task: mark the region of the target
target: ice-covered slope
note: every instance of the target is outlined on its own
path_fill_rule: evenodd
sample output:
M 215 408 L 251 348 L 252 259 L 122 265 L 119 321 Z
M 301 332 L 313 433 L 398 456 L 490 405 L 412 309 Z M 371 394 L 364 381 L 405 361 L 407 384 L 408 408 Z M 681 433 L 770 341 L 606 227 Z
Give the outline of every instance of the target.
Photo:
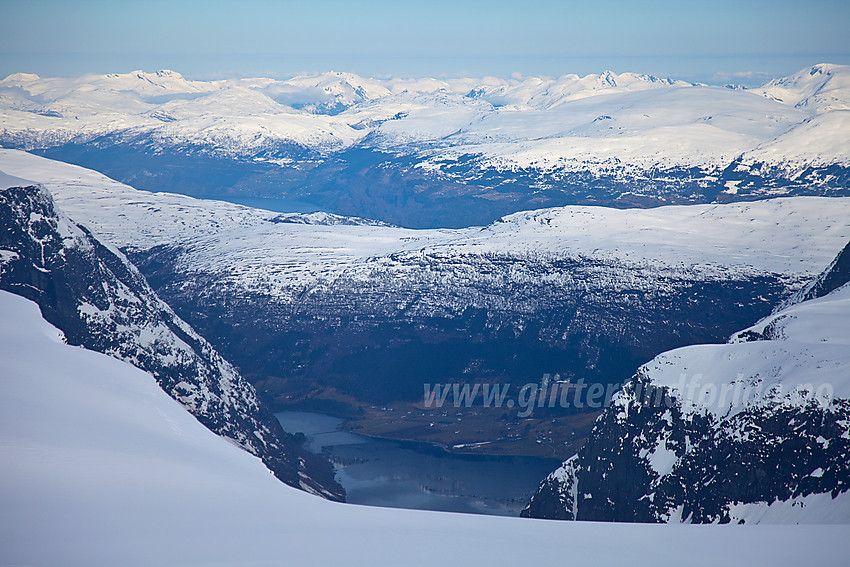
M 279 484 L 258 460 L 209 432 L 159 389 L 152 376 L 115 359 L 64 344 L 58 331 L 41 319 L 36 305 L 20 297 L 0 291 L 0 384 L 3 390 L 0 405 L 0 563 L 37 566 L 146 565 L 434 565 L 548 563 L 568 555 L 575 561 L 604 565 L 656 566 L 660 563 L 748 566 L 765 562 L 774 565 L 840 565 L 850 551 L 846 526 L 664 526 L 567 523 L 357 507 L 328 502 Z
M 546 479 L 524 513 L 533 517 L 630 521 L 850 523 L 850 347 L 850 271 L 846 264 L 850 243 L 820 279 L 797 298 L 805 301 L 787 305 L 752 327 L 735 334 L 727 345 L 696 345 L 664 353 L 643 366 L 598 420 L 584 448 Z

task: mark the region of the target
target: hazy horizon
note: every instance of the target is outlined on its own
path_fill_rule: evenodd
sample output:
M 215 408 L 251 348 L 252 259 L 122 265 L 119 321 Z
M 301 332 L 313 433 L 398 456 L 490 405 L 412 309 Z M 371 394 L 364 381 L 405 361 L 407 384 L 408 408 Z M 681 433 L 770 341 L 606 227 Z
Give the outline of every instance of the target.
M 116 4 L 94 0 L 71 2 L 44 0 L 23 3 L 4 1 L 4 18 L 0 24 L 0 77 L 21 71 L 46 76 L 72 76 L 147 70 L 172 69 L 189 78 L 202 79 L 257 76 L 282 78 L 310 72 L 346 71 L 369 77 L 508 77 L 515 74 L 541 76 L 584 75 L 606 71 L 643 73 L 703 83 L 756 85 L 819 63 L 850 64 L 850 40 L 845 27 L 850 18 L 850 3 L 824 0 L 802 4 L 784 0 L 701 3 L 655 0 L 639 3 L 614 1 L 587 3 L 529 0 L 520 7 L 508 2 L 433 2 L 426 4 L 399 4 L 381 0 L 355 3 L 327 0 L 307 4 L 257 0 L 239 4 L 224 2 L 148 2 L 141 4 Z

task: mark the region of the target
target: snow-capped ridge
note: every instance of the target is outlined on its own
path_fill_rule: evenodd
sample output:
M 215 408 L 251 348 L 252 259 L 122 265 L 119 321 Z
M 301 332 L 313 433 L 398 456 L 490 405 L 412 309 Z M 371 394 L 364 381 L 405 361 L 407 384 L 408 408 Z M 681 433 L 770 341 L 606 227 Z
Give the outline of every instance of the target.
M 818 113 L 822 113 L 837 110 L 850 110 L 850 67 L 841 65 L 821 63 L 800 71 L 788 77 L 773 80 L 753 91 L 773 100 L 798 108 L 811 109 Z
M 779 305 L 774 311 L 775 313 L 801 302 L 822 297 L 850 282 L 850 241 L 846 246 L 839 252 L 829 265 L 818 277 L 805 287 L 797 292 L 786 301 Z
M 845 248 L 827 270 L 795 300 L 751 327 L 735 333 L 727 344 L 694 345 L 662 353 L 640 368 L 599 417 L 586 445 L 560 469 L 545 479 L 524 513 L 531 516 L 570 519 L 669 522 L 715 522 L 850 523 L 850 345 L 850 285 L 847 281 Z
M 356 217 L 344 216 L 323 212 L 314 212 L 312 213 L 283 213 L 275 215 L 270 221 L 274 223 L 281 223 L 300 224 L 322 226 L 368 226 L 394 228 L 393 225 L 375 220 Z
M 676 168 L 721 169 L 743 154 L 783 170 L 786 164 L 843 164 L 850 161 L 850 149 L 836 110 L 850 110 L 850 75 L 845 66 L 821 65 L 755 89 L 735 91 L 636 73 L 611 73 L 503 79 L 370 79 L 342 72 L 301 75 L 284 80 L 262 79 L 191 81 L 174 71 L 136 72 L 65 79 L 22 74 L 9 75 L 0 86 L 19 90 L 0 97 L 4 143 L 26 148 L 47 148 L 72 142 L 83 143 L 104 136 L 152 140 L 160 148 L 204 147 L 237 160 L 264 154 L 275 160 L 275 148 L 289 143 L 320 152 L 335 152 L 355 147 L 376 148 L 402 155 L 415 155 L 435 171 L 443 168 L 443 156 L 476 156 L 476 165 L 493 169 L 517 167 L 543 171 L 647 171 Z M 607 123 L 593 122 L 600 116 L 611 117 Z

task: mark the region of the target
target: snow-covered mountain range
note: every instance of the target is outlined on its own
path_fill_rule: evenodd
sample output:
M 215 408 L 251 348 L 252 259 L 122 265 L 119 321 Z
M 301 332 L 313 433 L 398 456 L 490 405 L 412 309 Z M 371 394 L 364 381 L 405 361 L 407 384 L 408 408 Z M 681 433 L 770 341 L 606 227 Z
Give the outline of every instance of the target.
M 814 523 L 850 523 L 850 334 L 850 242 L 822 275 L 779 310 L 752 326 L 733 335 L 727 344 L 690 346 L 662 354 L 640 368 L 630 383 L 619 393 L 597 421 L 585 446 L 542 483 L 538 492 L 523 513 L 527 516 L 576 520 L 607 520 L 657 522 Z
M 823 63 L 755 89 L 714 87 L 630 73 L 514 79 L 365 79 L 349 73 L 328 73 L 285 80 L 257 79 L 190 81 L 172 70 L 62 79 L 16 73 L 0 81 L 0 143 L 92 167 L 140 188 L 195 194 L 234 194 L 302 199 L 344 214 L 366 216 L 409 226 L 458 226 L 486 222 L 518 210 L 574 203 L 596 203 L 621 207 L 680 203 L 733 201 L 784 195 L 847 195 L 850 163 L 850 68 Z
M 0 290 L 0 449 L 0 564 L 37 566 L 148 565 L 300 565 L 304 566 L 400 564 L 414 566 L 446 565 L 544 563 L 565 555 L 594 564 L 647 566 L 680 562 L 685 556 L 691 564 L 747 566 L 765 562 L 778 566 L 803 564 L 840 565 L 850 552 L 846 526 L 744 526 L 732 531 L 722 526 L 665 526 L 554 522 L 352 506 L 322 500 L 277 482 L 259 460 L 205 429 L 186 410 L 163 393 L 151 375 L 111 357 L 64 344 L 59 330 L 42 319 L 37 305 L 19 296 Z
M 112 245 L 98 240 L 84 225 L 78 225 L 55 207 L 51 194 L 44 188 L 19 179 L 3 177 L 0 196 L 0 289 L 19 294 L 38 303 L 45 317 L 62 330 L 68 343 L 111 355 L 153 374 L 165 392 L 184 406 L 205 426 L 261 459 L 284 482 L 327 498 L 343 500 L 345 492 L 335 482 L 330 464 L 300 448 L 281 428 L 274 416 L 261 404 L 253 387 L 208 343 L 159 299 L 136 268 Z
M 562 161 L 572 167 L 617 162 L 645 169 L 710 165 L 718 168 L 741 154 L 757 156 L 761 148 L 822 114 L 843 125 L 844 111 L 850 110 L 850 70 L 825 63 L 755 89 L 728 89 L 635 74 L 567 75 L 558 78 L 422 80 L 366 79 L 350 73 L 328 73 L 285 80 L 257 79 L 190 81 L 173 71 L 145 72 L 65 79 L 15 73 L 0 81 L 4 140 L 20 139 L 27 148 L 93 139 L 123 131 L 128 137 L 144 132 L 165 145 L 195 145 L 245 158 L 290 143 L 327 152 L 338 151 L 368 139 L 375 147 L 444 158 L 447 152 L 428 149 L 434 145 L 455 155 L 481 155 L 516 166 L 553 166 Z M 831 150 L 817 155 L 818 164 L 846 163 L 850 157 L 846 138 L 822 140 Z M 800 148 L 771 161 L 808 162 L 813 159 Z
M 269 401 L 282 402 L 299 390 L 336 391 L 365 403 L 420 399 L 423 383 L 495 379 L 523 383 L 551 372 L 622 384 L 640 364 L 669 348 L 719 340 L 757 320 L 816 276 L 850 237 L 850 199 L 798 197 L 737 204 L 664 207 L 647 210 L 573 206 L 514 214 L 488 226 L 449 230 L 412 230 L 326 214 L 278 214 L 221 202 L 139 191 L 87 170 L 13 150 L 0 151 L 0 171 L 45 184 L 62 208 L 131 256 L 161 296 L 255 382 L 262 382 Z
M 320 400 L 349 415 L 398 402 L 415 406 L 426 383 L 536 383 L 544 373 L 618 386 L 632 377 L 597 421 L 585 446 L 544 481 L 524 515 L 540 518 L 681 523 L 850 523 L 850 326 L 850 67 L 818 65 L 754 89 L 712 87 L 629 73 L 516 79 L 367 79 L 343 72 L 275 79 L 192 81 L 170 71 L 61 79 L 15 74 L 0 85 L 0 247 L 0 509 L 0 564 L 178 563 L 225 564 L 434 563 L 435 555 L 448 564 L 543 562 L 570 552 L 579 561 L 657 565 L 697 557 L 709 564 L 841 564 L 847 555 L 846 527 L 818 526 L 791 532 L 772 526 L 746 526 L 730 534 L 712 526 L 626 526 L 475 518 L 340 506 L 343 495 L 328 464 L 293 442 L 264 405 Z M 277 213 L 179 194 L 296 198 L 335 212 Z M 501 410 L 456 446 L 489 447 L 510 415 Z M 33 153 L 96 167 L 110 176 Z M 516 548 L 505 549 L 504 533 L 516 538 Z M 800 545 L 801 534 L 819 545 Z
M 141 192 L 88 170 L 12 150 L 0 151 L 4 185 L 43 184 L 9 200 L 9 227 L 35 225 L 25 249 L 4 246 L 3 274 L 27 275 L 29 284 L 62 264 L 40 258 L 50 248 L 74 250 L 76 229 L 90 242 L 110 241 L 138 261 L 157 289 L 226 349 L 243 352 L 245 362 L 262 352 L 264 360 L 290 382 L 320 378 L 299 371 L 299 364 L 322 376 L 323 384 L 364 400 L 373 400 L 407 377 L 419 396 L 423 378 L 412 370 L 384 377 L 371 365 L 362 379 L 351 364 L 334 380 L 350 353 L 343 340 L 362 345 L 382 334 L 398 343 L 436 345 L 442 362 L 451 354 L 447 340 L 469 331 L 469 345 L 491 341 L 513 354 L 528 344 L 561 345 L 560 357 L 543 358 L 545 363 L 572 361 L 571 371 L 610 370 L 607 360 L 630 355 L 629 364 L 671 340 L 694 344 L 693 336 L 738 330 L 731 344 L 688 347 L 660 355 L 643 367 L 598 422 L 585 448 L 545 481 L 526 514 L 541 517 L 645 521 L 846 522 L 846 330 L 847 253 L 834 256 L 850 239 L 850 199 L 801 197 L 744 203 L 663 207 L 647 210 L 573 206 L 513 214 L 485 227 L 414 231 L 362 219 L 325 214 L 281 214 L 179 195 Z M 738 405 L 705 407 L 702 389 L 684 390 L 678 382 L 682 373 L 729 392 L 737 384 L 754 395 Z M 496 355 L 473 349 L 445 378 L 482 380 L 502 362 Z M 72 222 L 50 221 L 48 190 L 72 217 L 92 228 L 87 232 Z M 667 393 L 672 405 L 645 404 L 645 391 Z M 784 308 L 751 328 L 737 322 L 756 319 L 784 300 Z M 119 253 L 100 243 L 111 255 L 107 265 L 133 271 Z M 121 317 L 110 319 L 101 336 L 120 331 Z M 106 286 L 112 306 L 134 304 L 119 297 Z M 143 303 L 167 311 L 148 289 Z M 71 270 L 104 275 L 102 266 Z M 381 353 L 372 347 L 365 355 L 380 360 Z M 517 365 L 502 377 L 521 376 Z M 291 347 L 284 341 L 293 330 L 297 335 Z M 122 333 L 122 341 L 136 348 L 133 338 Z M 257 336 L 272 336 L 272 343 L 258 343 Z M 28 201 L 45 209 L 22 210 Z M 561 368 L 529 367 L 532 373 Z M 815 276 L 834 257 L 830 270 Z M 83 304 L 82 315 L 95 315 Z

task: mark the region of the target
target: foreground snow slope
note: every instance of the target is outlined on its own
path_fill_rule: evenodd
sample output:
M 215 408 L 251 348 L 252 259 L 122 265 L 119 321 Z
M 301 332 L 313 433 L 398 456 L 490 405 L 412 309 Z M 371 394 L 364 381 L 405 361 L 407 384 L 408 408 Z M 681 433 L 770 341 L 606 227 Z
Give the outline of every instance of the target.
M 14 565 L 305 565 L 471 564 L 508 565 L 549 562 L 568 555 L 572 560 L 600 565 L 653 565 L 666 564 L 715 565 L 841 565 L 850 553 L 850 528 L 842 526 L 664 526 L 553 522 L 368 508 L 330 503 L 278 483 L 261 462 L 209 432 L 161 391 L 151 376 L 115 359 L 64 344 L 58 331 L 41 319 L 36 305 L 10 293 L 0 292 L 0 450 L 0 563 Z

